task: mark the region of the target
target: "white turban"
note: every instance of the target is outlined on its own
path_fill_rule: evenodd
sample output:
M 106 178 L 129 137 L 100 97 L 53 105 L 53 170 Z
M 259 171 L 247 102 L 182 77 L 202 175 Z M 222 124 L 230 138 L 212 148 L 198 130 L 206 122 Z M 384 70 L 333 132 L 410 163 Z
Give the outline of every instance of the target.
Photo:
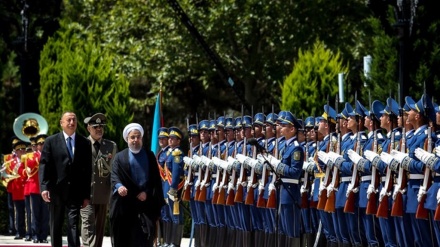
M 133 130 L 138 130 L 141 134 L 141 138 L 143 137 L 144 133 L 144 131 L 141 125 L 137 123 L 130 123 L 124 128 L 123 133 L 123 137 L 126 142 L 128 142 L 127 138 L 129 133 Z

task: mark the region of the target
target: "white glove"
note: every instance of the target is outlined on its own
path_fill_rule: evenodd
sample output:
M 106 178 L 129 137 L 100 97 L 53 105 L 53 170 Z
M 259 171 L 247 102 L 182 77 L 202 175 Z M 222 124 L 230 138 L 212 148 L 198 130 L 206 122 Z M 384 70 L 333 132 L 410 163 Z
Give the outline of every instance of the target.
M 248 160 L 248 157 L 244 155 L 240 154 L 238 154 L 234 157 L 242 164 L 244 163 L 247 158 Z
M 333 190 L 335 190 L 334 185 L 331 183 L 330 183 L 327 188 L 327 197 L 331 197 L 330 196 Z
M 367 190 L 367 199 L 371 198 L 370 197 L 371 192 L 372 193 L 376 193 L 376 191 L 373 185 L 370 184 Z
M 235 168 L 236 170 L 237 165 L 241 164 L 237 161 L 237 160 L 230 156 L 228 158 L 228 166 L 232 166 L 234 170 Z
M 258 154 L 257 157 L 258 162 L 262 164 L 264 164 L 266 161 L 266 156 L 265 158 L 262 154 Z
M 436 157 L 435 156 L 435 155 L 424 150 L 420 148 L 417 148 L 415 151 L 415 156 L 421 161 L 425 164 L 427 164 L 430 158 Z
M 276 171 L 277 167 L 281 161 L 277 159 L 273 156 L 269 154 L 268 153 L 267 159 L 270 164 L 275 168 Z
M 420 203 L 422 199 L 423 195 L 427 194 L 426 193 L 426 188 L 424 186 L 420 186 L 417 196 L 417 201 Z
M 234 190 L 234 184 L 231 182 L 228 183 L 228 187 L 227 191 L 230 192 L 228 191 Z
M 308 161 L 304 161 L 303 164 L 302 169 L 305 171 L 307 171 L 307 167 L 309 166 L 309 162 Z
M 192 166 L 192 164 L 194 160 L 191 158 L 186 156 L 182 158 L 184 159 L 183 160 L 185 164 Z
M 199 187 L 201 183 L 200 179 L 197 179 L 197 182 L 195 184 L 195 188 Z
M 214 164 L 215 165 L 220 168 L 226 170 L 228 167 L 228 163 L 226 161 L 222 160 L 217 157 L 213 157 L 212 160 Z
M 201 159 L 198 155 L 193 155 L 193 157 L 192 158 L 194 162 L 193 163 L 193 167 L 197 169 L 198 169 L 198 166 L 202 166 L 203 164 L 202 160 Z
M 358 163 L 362 158 L 361 156 L 351 149 L 350 148 L 347 152 L 348 156 L 350 159 L 354 164 L 358 164 Z
M 258 160 L 250 158 L 249 157 L 246 161 L 245 159 L 245 164 L 252 168 L 255 168 L 256 164 L 260 163 L 259 162 Z
M 393 158 L 391 155 L 385 152 L 382 152 L 380 155 L 381 160 L 388 165 L 392 162 Z
M 382 188 L 379 195 L 379 201 L 380 203 L 386 194 L 387 194 L 386 189 L 387 188 L 383 187 Z
M 302 194 L 308 192 L 308 189 L 304 186 L 306 185 L 301 185 L 300 192 Z
M 405 153 L 403 153 L 401 152 L 396 150 L 392 150 L 390 154 L 397 162 L 402 163 L 403 159 L 409 155 Z
M 436 200 L 437 198 L 437 204 L 439 204 L 440 202 L 440 188 L 437 193 Z
M 201 156 L 201 161 L 203 162 L 203 166 L 205 167 L 210 165 L 208 164 L 212 161 L 210 159 L 205 156 Z
M 435 147 L 435 151 L 436 155 L 440 157 L 440 146 L 436 146 L 438 147 Z
M 214 183 L 212 187 L 212 192 L 214 193 L 218 188 L 218 187 L 217 183 Z
M 380 157 L 379 156 L 378 154 L 374 152 L 369 150 L 365 150 L 363 154 L 364 154 L 365 158 L 369 160 L 370 162 L 374 162 L 373 161 L 376 157 Z
M 274 184 L 272 183 L 270 183 L 268 188 L 269 192 L 268 190 L 269 194 L 270 194 L 271 191 L 276 190 L 276 188 Z
M 329 165 L 330 157 L 327 153 L 323 151 L 319 151 L 318 154 L 318 159 L 322 161 L 324 164 Z

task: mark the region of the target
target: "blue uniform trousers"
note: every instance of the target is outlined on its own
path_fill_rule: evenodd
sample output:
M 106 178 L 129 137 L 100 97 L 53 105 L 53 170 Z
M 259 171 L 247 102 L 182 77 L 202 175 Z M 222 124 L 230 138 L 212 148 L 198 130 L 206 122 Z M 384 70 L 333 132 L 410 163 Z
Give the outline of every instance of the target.
M 336 207 L 334 215 L 335 219 L 334 229 L 339 233 L 336 235 L 340 236 L 340 239 L 337 239 L 342 243 L 349 244 L 351 241 L 349 231 L 347 224 L 346 218 L 345 217 L 345 213 L 343 212 L 343 208 L 337 208 Z
M 168 200 L 169 211 L 171 216 L 171 219 L 174 224 L 179 224 L 177 225 L 183 224 L 183 209 L 179 208 L 180 213 L 176 215 L 173 214 L 174 203 L 178 203 L 171 200 Z
M 381 232 L 380 231 L 379 222 L 375 215 L 367 215 L 365 214 L 366 208 L 360 208 L 359 212 L 365 231 L 366 238 L 368 245 L 369 246 L 373 247 L 378 246 L 376 247 L 382 246 L 384 245 Z
M 395 222 L 396 230 L 396 234 L 399 247 L 400 246 L 413 246 L 414 244 L 414 236 L 412 231 L 410 218 L 409 214 L 405 213 L 404 212 L 403 217 L 393 217 L 393 218 Z M 404 201 L 405 203 L 405 198 Z
M 333 225 L 333 220 L 331 214 L 323 211 L 324 210 L 317 210 L 320 218 L 321 219 L 322 227 L 323 232 L 326 238 L 327 242 L 337 243 L 337 240 L 334 226 Z
M 301 233 L 301 218 L 300 209 L 297 205 L 289 204 L 281 204 L 280 220 L 282 233 L 283 233 L 288 237 L 295 238 L 299 238 Z

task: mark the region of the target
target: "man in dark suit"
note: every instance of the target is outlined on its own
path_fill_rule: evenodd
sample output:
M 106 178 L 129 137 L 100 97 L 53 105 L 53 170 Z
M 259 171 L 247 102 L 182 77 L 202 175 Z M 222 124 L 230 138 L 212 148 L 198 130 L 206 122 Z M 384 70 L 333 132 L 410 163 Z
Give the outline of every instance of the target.
M 161 208 L 165 205 L 165 201 L 163 197 L 162 184 L 156 158 L 153 152 L 145 149 L 142 145 L 142 140 L 144 132 L 143 128 L 138 123 L 131 123 L 124 128 L 123 134 L 124 140 L 129 144 L 127 148 L 116 154 L 112 167 L 111 177 L 111 181 L 113 192 L 111 196 L 110 207 L 110 225 L 113 247 L 153 247 L 154 240 L 156 236 L 156 232 L 155 225 L 160 216 Z
M 57 247 L 62 247 L 62 230 L 64 218 L 66 211 L 68 216 L 67 227 L 68 247 L 80 247 L 79 230 L 79 222 L 80 208 L 84 207 L 89 204 L 91 183 L 91 177 L 92 151 L 90 142 L 87 138 L 75 133 L 77 126 L 77 118 L 74 112 L 64 112 L 60 121 L 62 132 L 52 135 L 46 139 L 41 156 L 39 173 L 41 194 L 44 201 L 49 204 L 51 245 Z

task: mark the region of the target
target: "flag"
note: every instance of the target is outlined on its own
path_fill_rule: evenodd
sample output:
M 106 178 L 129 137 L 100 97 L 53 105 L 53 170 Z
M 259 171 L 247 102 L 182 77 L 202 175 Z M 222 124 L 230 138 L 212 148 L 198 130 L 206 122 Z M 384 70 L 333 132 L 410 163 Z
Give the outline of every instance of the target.
M 159 128 L 164 126 L 163 125 L 162 106 L 161 97 L 162 99 L 162 93 L 161 90 L 158 94 L 156 101 L 154 115 L 152 132 L 151 145 L 151 151 L 156 154 L 158 153 L 159 149 L 158 140 L 158 136 Z

